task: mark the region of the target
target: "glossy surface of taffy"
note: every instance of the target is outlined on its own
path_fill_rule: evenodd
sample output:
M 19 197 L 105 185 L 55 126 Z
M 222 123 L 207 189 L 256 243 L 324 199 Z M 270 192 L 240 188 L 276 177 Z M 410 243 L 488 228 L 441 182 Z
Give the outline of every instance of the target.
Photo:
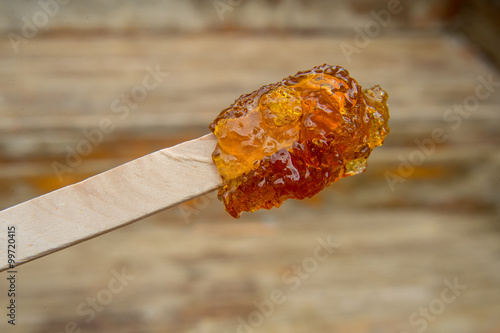
M 222 111 L 210 126 L 210 130 L 218 137 L 218 143 L 212 157 L 223 180 L 223 186 L 219 191 L 219 197 L 224 203 L 228 212 L 234 217 L 239 217 L 242 211 L 253 211 L 257 209 L 277 207 L 288 198 L 303 199 L 312 196 L 340 178 L 363 172 L 372 149 L 381 145 L 389 132 L 388 121 L 387 93 L 378 86 L 363 90 L 344 68 L 324 64 L 286 78 L 278 83 L 267 85 L 249 94 L 240 96 L 229 108 Z

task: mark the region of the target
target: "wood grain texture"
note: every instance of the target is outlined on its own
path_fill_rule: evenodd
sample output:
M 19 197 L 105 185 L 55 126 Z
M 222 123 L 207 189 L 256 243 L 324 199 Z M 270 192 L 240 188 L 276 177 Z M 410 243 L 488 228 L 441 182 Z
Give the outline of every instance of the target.
M 446 279 L 469 287 L 439 314 L 434 316 L 424 333 L 500 333 L 500 227 L 500 174 L 500 94 L 498 89 L 455 128 L 443 119 L 444 112 L 474 93 L 478 75 L 500 81 L 498 74 L 464 39 L 443 31 L 430 35 L 407 30 L 394 37 L 384 31 L 348 63 L 339 48 L 341 42 L 353 43 L 354 34 L 307 36 L 208 34 L 193 36 L 91 36 L 79 39 L 69 36 L 32 38 L 16 57 L 6 37 L 0 40 L 0 83 L 3 101 L 0 105 L 0 210 L 62 186 L 51 167 L 52 160 L 65 161 L 60 158 L 67 144 L 74 148 L 84 137 L 82 129 L 94 129 L 104 117 L 113 117 L 109 103 L 141 82 L 147 65 L 156 66 L 172 74 L 125 119 L 112 119 L 117 126 L 72 173 L 63 175 L 65 186 L 152 152 L 206 134 L 208 123 L 241 94 L 323 62 L 345 66 L 363 87 L 379 83 L 390 93 L 391 131 L 384 146 L 372 153 L 366 173 L 342 180 L 307 201 L 289 200 L 278 209 L 258 211 L 235 220 L 227 214 L 213 192 L 108 233 L 19 267 L 19 323 L 15 328 L 16 333 L 64 332 L 67 324 L 75 321 L 82 332 L 151 332 L 206 333 L 237 332 L 239 316 L 246 321 L 257 309 L 254 302 L 265 303 L 274 289 L 286 291 L 286 302 L 275 306 L 274 313 L 253 331 L 261 333 L 342 332 L 357 333 L 416 332 L 423 327 L 410 325 L 409 316 L 437 303 Z M 295 265 L 314 255 L 316 239 L 330 236 L 341 246 L 292 292 L 282 277 Z M 417 150 L 416 140 L 427 143 L 434 128 L 443 128 L 449 137 L 391 191 L 383 174 L 388 171 L 398 175 L 401 158 L 408 160 Z M 135 277 L 90 321 L 75 311 L 84 303 L 86 311 L 92 309 L 86 299 L 105 295 L 110 281 L 122 270 Z M 0 306 L 8 306 L 6 272 L 0 279 Z M 0 321 L 0 332 L 14 331 L 5 319 Z M 226 16 L 239 18 L 240 6 Z
M 3 229 L 11 225 L 17 226 L 17 237 L 21 240 L 18 244 L 16 260 L 18 265 L 100 235 L 133 222 L 157 212 L 215 190 L 221 185 L 221 179 L 211 157 L 217 141 L 213 133 L 200 138 L 152 153 L 82 181 L 4 210 L 0 212 L 0 223 Z M 7 241 L 2 237 L 0 248 L 0 256 L 6 259 Z M 9 267 L 3 262 L 0 271 Z

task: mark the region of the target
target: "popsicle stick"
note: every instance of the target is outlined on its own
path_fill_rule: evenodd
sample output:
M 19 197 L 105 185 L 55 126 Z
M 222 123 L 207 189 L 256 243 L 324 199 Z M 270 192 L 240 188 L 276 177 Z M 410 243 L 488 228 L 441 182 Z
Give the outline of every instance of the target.
M 211 158 L 217 140 L 212 134 L 152 153 L 82 181 L 9 208 L 0 212 L 0 271 L 7 270 L 7 226 L 16 227 L 16 266 L 57 251 L 136 221 L 154 213 L 194 198 L 214 190 L 221 186 L 221 178 Z

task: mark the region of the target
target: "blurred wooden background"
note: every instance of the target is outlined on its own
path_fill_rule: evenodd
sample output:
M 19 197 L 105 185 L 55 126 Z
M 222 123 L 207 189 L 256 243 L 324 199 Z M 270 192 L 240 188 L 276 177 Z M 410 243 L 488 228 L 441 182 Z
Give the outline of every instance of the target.
M 75 182 L 145 154 L 207 133 L 211 120 L 241 94 L 324 62 L 346 67 L 363 87 L 379 84 L 390 94 L 391 132 L 384 146 L 373 151 L 366 173 L 340 181 L 310 200 L 286 202 L 281 208 L 244 215 L 240 220 L 233 220 L 213 194 L 156 215 L 93 240 L 19 267 L 18 324 L 13 328 L 2 314 L 0 332 L 354 332 L 500 332 L 500 191 L 500 77 L 496 66 L 499 36 L 489 15 L 499 9 L 495 2 L 465 1 L 309 1 L 289 0 L 229 1 L 176 0 L 55 2 L 49 1 L 0 1 L 0 133 L 0 209 Z M 314 259 L 319 239 L 337 244 L 324 262 Z M 268 304 L 275 289 L 283 291 L 282 303 L 260 310 L 256 304 Z M 6 309 L 8 290 L 5 272 L 0 280 L 0 307 Z M 453 282 L 465 287 L 444 294 Z M 144 79 L 158 84 L 146 90 Z M 115 280 L 123 271 L 130 279 Z

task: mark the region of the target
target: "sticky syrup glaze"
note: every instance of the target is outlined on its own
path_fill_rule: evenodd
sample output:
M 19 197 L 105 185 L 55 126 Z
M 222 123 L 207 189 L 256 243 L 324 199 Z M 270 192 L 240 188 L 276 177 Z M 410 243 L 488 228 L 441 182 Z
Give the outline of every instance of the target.
M 304 199 L 314 195 L 333 182 L 343 177 L 359 174 L 365 170 L 367 159 L 374 148 L 383 144 L 384 138 L 389 132 L 388 122 L 389 116 L 387 102 L 388 94 L 377 85 L 365 90 L 341 67 L 324 64 L 288 77 L 277 83 L 267 85 L 249 94 L 242 95 L 228 108 L 222 111 L 209 127 L 219 140 L 212 156 L 224 183 L 218 194 L 229 213 L 234 217 L 239 217 L 242 211 L 254 211 L 261 208 L 279 207 L 286 199 Z

